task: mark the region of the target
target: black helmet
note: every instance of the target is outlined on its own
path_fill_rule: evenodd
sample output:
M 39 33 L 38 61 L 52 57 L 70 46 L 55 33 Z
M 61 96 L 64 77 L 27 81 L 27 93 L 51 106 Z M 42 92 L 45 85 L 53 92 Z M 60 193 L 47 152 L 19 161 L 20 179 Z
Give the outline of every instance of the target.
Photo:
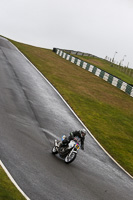
M 85 129 L 81 129 L 80 132 L 82 137 L 84 137 L 86 134 L 86 130 Z

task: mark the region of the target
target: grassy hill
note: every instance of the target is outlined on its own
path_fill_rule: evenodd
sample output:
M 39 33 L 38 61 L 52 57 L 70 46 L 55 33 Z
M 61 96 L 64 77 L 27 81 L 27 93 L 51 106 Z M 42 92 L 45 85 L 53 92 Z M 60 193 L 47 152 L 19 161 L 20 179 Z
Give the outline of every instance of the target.
M 133 176 L 133 112 L 133 98 L 101 79 L 95 76 L 91 73 L 63 59 L 57 55 L 51 50 L 32 46 L 12 41 L 26 56 L 44 75 L 57 89 L 72 108 L 96 138 L 102 145 L 120 165 L 126 169 Z M 104 64 L 107 69 L 106 63 L 104 63 Z

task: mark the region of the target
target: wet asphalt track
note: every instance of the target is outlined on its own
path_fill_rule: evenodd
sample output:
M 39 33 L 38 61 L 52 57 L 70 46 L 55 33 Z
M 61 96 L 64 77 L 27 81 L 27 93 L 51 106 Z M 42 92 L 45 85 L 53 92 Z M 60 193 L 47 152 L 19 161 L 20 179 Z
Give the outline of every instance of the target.
M 52 87 L 48 83 L 35 69 L 25 57 L 8 41 L 0 37 L 0 158 L 11 174 L 21 188 L 31 200 L 83 200 L 133 200 L 133 180 L 114 163 L 101 149 L 88 133 L 85 144 L 85 151 L 80 151 L 75 161 L 69 165 L 67 165 L 59 158 L 51 154 L 51 150 L 54 138 L 58 137 L 73 130 L 82 128 L 83 127 Z

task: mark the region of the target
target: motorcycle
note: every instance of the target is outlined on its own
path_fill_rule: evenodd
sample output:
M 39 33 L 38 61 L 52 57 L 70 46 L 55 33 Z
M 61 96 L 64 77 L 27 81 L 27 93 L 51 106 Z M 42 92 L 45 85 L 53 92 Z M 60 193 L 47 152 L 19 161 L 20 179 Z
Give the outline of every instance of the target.
M 79 139 L 75 137 L 75 138 L 68 143 L 67 142 L 65 143 L 66 136 L 65 135 L 63 136 L 62 137 L 63 144 L 61 141 L 55 140 L 54 143 L 54 147 L 52 148 L 52 152 L 55 156 L 55 154 L 59 154 L 59 155 L 63 160 L 64 158 L 65 163 L 69 164 L 70 163 L 74 161 L 77 155 L 79 148 L 80 150 Z

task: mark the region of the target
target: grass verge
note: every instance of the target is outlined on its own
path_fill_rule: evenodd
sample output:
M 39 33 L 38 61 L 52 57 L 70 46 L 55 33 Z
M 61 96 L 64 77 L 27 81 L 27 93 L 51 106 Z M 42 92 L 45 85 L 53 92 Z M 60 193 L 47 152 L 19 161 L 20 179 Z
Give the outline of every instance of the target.
M 10 180 L 0 165 L 0 200 L 25 200 L 25 199 L 16 188 L 12 182 Z

